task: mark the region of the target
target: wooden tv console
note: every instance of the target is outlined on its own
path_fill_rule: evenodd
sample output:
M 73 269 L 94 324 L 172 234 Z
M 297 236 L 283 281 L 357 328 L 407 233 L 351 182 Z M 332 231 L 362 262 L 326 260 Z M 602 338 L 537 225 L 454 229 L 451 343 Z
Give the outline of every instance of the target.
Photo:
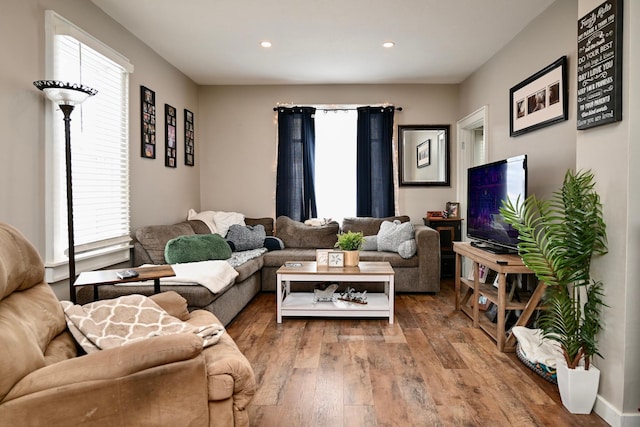
M 480 327 L 497 342 L 498 351 L 511 352 L 515 351 L 516 341 L 515 336 L 509 331 L 505 331 L 506 315 L 509 310 L 522 310 L 515 326 L 526 326 L 534 311 L 539 308 L 539 304 L 546 288 L 544 283 L 537 281 L 534 289 L 520 301 L 510 300 L 508 296 L 506 274 L 534 274 L 524 264 L 520 256 L 512 254 L 496 254 L 474 247 L 467 242 L 454 242 L 454 251 L 456 255 L 455 288 L 455 304 L 456 310 L 461 310 L 472 319 L 474 327 Z M 497 306 L 497 316 L 496 323 L 491 322 L 486 316 L 480 314 L 480 308 L 478 302 L 482 295 Z M 494 287 L 491 283 L 480 283 L 479 265 L 483 265 L 497 273 L 498 281 L 498 288 Z M 473 264 L 474 275 L 472 280 L 461 277 L 463 257 L 470 259 Z

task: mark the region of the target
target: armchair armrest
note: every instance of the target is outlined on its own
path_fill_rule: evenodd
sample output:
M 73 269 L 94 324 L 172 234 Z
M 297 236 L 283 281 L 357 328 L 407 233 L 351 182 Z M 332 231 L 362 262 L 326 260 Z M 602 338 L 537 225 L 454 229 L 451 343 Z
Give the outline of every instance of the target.
M 432 291 L 438 293 L 439 287 L 441 262 L 440 257 L 440 236 L 437 231 L 425 225 L 414 225 L 415 229 L 415 236 L 417 248 L 417 255 L 419 259 L 419 279 L 421 283 L 437 283 L 437 288 Z
M 184 334 L 156 337 L 132 343 L 121 347 L 105 350 L 70 359 L 41 368 L 27 375 L 16 384 L 5 398 L 5 402 L 28 394 L 82 382 L 115 379 L 127 376 L 153 367 L 190 359 L 198 356 L 203 350 L 202 339 L 194 334 Z

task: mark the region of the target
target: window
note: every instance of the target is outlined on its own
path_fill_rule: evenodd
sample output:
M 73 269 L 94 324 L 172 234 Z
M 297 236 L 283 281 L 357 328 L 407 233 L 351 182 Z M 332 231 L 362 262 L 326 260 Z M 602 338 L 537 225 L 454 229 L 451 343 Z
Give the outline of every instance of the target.
M 72 179 L 74 202 L 74 222 L 76 261 L 78 271 L 106 267 L 129 259 L 129 97 L 129 73 L 134 70 L 128 60 L 54 12 L 46 11 L 47 55 L 47 78 L 83 84 L 98 89 L 98 94 L 76 107 L 71 115 Z M 51 103 L 47 110 L 46 175 L 46 246 L 45 261 L 47 281 L 54 282 L 68 277 L 67 260 L 66 192 L 63 115 L 55 104 Z
M 357 181 L 356 172 L 357 111 L 353 109 L 337 110 L 322 110 L 320 106 L 315 113 L 316 150 L 315 178 L 316 193 L 316 203 L 319 218 L 331 218 L 341 224 L 343 218 L 356 216 L 356 185 Z

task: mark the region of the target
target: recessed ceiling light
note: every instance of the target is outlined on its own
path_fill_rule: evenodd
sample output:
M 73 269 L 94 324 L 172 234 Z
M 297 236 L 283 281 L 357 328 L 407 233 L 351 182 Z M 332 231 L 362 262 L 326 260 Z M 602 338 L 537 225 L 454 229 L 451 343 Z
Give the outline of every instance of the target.
M 381 45 L 386 48 L 391 48 L 395 46 L 395 42 L 389 41 L 387 42 L 385 42 Z
M 270 48 L 272 45 L 272 43 L 268 41 L 263 41 L 259 44 L 264 48 Z

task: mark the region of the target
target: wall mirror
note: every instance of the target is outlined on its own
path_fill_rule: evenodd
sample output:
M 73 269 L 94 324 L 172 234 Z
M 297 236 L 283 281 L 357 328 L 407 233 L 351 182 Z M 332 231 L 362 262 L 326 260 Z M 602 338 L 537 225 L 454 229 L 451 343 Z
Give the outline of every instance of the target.
M 450 125 L 398 125 L 399 149 L 398 153 L 399 177 L 399 185 L 404 186 L 450 186 L 450 153 L 449 141 Z

